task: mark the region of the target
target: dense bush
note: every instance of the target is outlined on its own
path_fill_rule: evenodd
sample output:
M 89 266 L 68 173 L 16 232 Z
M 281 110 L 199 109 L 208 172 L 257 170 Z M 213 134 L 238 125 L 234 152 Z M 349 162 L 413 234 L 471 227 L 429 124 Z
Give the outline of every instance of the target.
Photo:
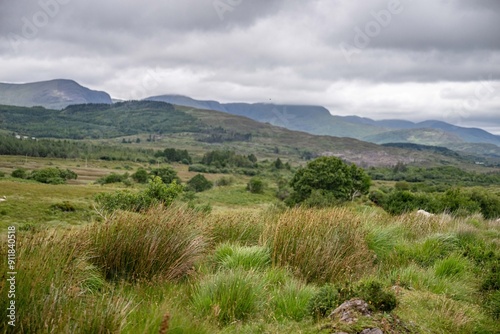
M 216 150 L 208 152 L 204 155 L 201 161 L 202 164 L 219 168 L 230 167 L 237 167 L 252 168 L 256 166 L 256 160 L 255 156 L 251 155 L 247 156 L 239 155 L 232 151 L 226 150 Z
M 108 184 L 115 183 L 124 182 L 129 179 L 129 175 L 128 173 L 122 174 L 111 173 L 98 179 L 96 182 L 96 183 L 101 184 Z
M 339 295 L 337 290 L 334 285 L 330 284 L 325 284 L 316 292 L 309 302 L 308 308 L 308 312 L 316 319 L 325 317 L 339 305 Z
M 95 198 L 95 200 L 100 207 L 105 211 L 123 210 L 140 211 L 144 210 L 156 205 L 161 204 L 168 206 L 182 193 L 183 187 L 175 182 L 168 185 L 163 183 L 160 177 L 156 176 L 150 180 L 147 189 L 138 193 L 133 193 L 126 191 L 120 191 L 113 193 L 104 193 L 98 194 Z
M 400 214 L 417 210 L 422 209 L 432 213 L 449 213 L 455 216 L 465 216 L 477 213 L 481 213 L 486 219 L 492 219 L 500 217 L 500 196 L 475 189 L 466 191 L 459 188 L 452 188 L 442 193 L 432 193 L 414 192 L 406 190 L 393 190 L 388 193 L 378 190 L 372 191 L 369 196 L 370 200 L 392 214 Z
M 347 164 L 337 157 L 320 157 L 311 162 L 304 168 L 299 169 L 294 175 L 290 183 L 293 191 L 287 202 L 290 205 L 301 203 L 308 199 L 312 194 L 314 190 L 321 191 L 323 196 L 327 193 L 339 201 L 344 201 L 351 200 L 358 196 L 368 192 L 370 185 L 370 179 L 364 171 L 356 166 Z
M 396 295 L 392 291 L 388 291 L 384 290 L 382 284 L 377 281 L 370 281 L 365 283 L 360 284 L 356 289 L 356 293 L 358 297 L 366 301 L 373 310 L 385 312 L 389 312 L 393 310 L 397 305 Z
M 215 181 L 215 186 L 221 187 L 225 186 L 229 186 L 233 184 L 235 181 L 236 180 L 232 177 L 228 177 L 222 176 L 224 177 L 221 177 Z
M 192 159 L 187 150 L 183 150 L 172 148 L 167 148 L 163 151 L 160 151 L 155 153 L 155 157 L 164 157 L 167 162 L 179 162 L 188 164 L 192 163 Z
M 251 193 L 260 194 L 264 192 L 265 184 L 263 180 L 261 178 L 257 177 L 252 177 L 254 178 L 251 178 L 247 185 L 247 190 L 251 192 Z
M 147 183 L 149 176 L 148 172 L 144 169 L 143 168 L 139 168 L 136 172 L 131 175 L 132 179 L 138 183 Z
M 206 178 L 205 176 L 201 174 L 197 174 L 197 175 L 190 179 L 187 183 L 188 189 L 193 191 L 196 192 L 202 192 L 210 189 L 213 187 L 213 183 L 207 179 Z
M 34 180 L 38 182 L 50 184 L 62 184 L 66 183 L 66 180 L 73 179 L 77 179 L 77 174 L 69 169 L 64 170 L 57 168 L 44 168 L 46 169 L 36 170 L 30 174 L 29 178 Z
M 156 176 L 160 177 L 164 184 L 169 184 L 175 181 L 180 184 L 180 179 L 178 176 L 176 171 L 171 167 L 163 167 L 161 168 L 153 169 L 150 173 L 151 176 Z
M 24 179 L 28 177 L 27 172 L 26 170 L 22 168 L 19 168 L 12 171 L 11 176 L 15 178 L 19 178 Z

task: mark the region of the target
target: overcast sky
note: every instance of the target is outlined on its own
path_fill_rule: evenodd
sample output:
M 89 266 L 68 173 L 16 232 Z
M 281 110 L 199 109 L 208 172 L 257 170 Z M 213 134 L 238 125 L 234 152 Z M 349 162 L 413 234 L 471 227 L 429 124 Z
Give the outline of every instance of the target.
M 212 99 L 224 102 L 265 102 L 322 105 L 337 115 L 357 115 L 376 119 L 399 118 L 414 120 L 439 119 L 463 126 L 479 126 L 500 134 L 500 0 L 490 0 L 251 0 L 26 0 L 18 1 L 0 0 L 0 82 L 29 82 L 60 78 L 72 79 L 89 88 L 106 91 L 115 98 L 134 99 L 163 94 L 183 94 L 199 99 Z

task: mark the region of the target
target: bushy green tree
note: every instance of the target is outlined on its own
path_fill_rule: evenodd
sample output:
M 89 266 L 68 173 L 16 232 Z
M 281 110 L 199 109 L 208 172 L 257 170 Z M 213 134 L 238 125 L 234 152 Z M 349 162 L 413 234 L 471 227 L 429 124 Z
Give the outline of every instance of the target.
M 261 178 L 257 177 L 252 177 L 248 183 L 247 186 L 247 190 L 253 193 L 259 194 L 264 192 L 264 188 L 265 186 L 264 182 Z
M 290 183 L 293 191 L 287 202 L 291 205 L 302 203 L 310 197 L 314 190 L 318 190 L 325 194 L 336 199 L 338 202 L 351 200 L 360 195 L 368 193 L 371 181 L 363 169 L 359 168 L 355 164 L 350 165 L 335 157 L 320 157 L 311 162 L 304 168 L 299 169 L 293 177 Z
M 212 188 L 213 187 L 213 183 L 207 179 L 206 178 L 203 174 L 198 174 L 192 178 L 187 182 L 188 188 L 189 189 L 195 192 L 201 192 Z
M 135 181 L 139 183 L 147 183 L 147 182 L 149 178 L 148 172 L 144 169 L 143 168 L 139 168 L 136 172 L 131 175 L 131 176 L 134 180 Z
M 163 183 L 168 184 L 173 183 L 171 182 L 175 181 L 180 184 L 180 180 L 177 174 L 177 173 L 173 168 L 169 167 L 163 167 L 161 168 L 153 169 L 150 174 L 153 176 L 157 176 L 160 177 L 163 182 Z

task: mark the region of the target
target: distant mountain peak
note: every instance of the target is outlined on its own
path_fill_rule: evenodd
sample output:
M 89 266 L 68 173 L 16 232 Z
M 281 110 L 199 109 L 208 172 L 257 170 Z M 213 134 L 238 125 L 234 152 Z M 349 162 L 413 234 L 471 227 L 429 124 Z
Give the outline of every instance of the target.
M 0 104 L 8 105 L 32 107 L 33 106 L 41 106 L 51 109 L 62 109 L 69 105 L 75 104 L 98 103 L 112 104 L 111 97 L 105 92 L 92 90 L 82 86 L 73 80 L 67 79 L 52 79 L 52 80 L 18 84 L 16 83 L 0 83 Z

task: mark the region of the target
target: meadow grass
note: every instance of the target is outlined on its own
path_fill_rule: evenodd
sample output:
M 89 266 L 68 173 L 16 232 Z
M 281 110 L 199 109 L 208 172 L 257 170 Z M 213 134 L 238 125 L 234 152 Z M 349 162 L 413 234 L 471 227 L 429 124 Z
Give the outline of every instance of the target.
M 65 332 L 98 333 L 119 332 L 125 324 L 125 320 L 130 310 L 131 302 L 120 295 L 119 291 L 111 289 L 105 282 L 103 277 L 88 261 L 90 257 L 86 250 L 86 241 L 73 238 L 69 238 L 62 233 L 53 230 L 34 233 L 18 233 L 17 247 L 18 251 L 17 255 L 16 296 L 17 321 L 16 328 L 25 333 L 61 333 Z M 0 325 L 0 332 L 7 332 L 6 322 L 2 321 Z M 1 298 L 0 306 L 7 308 L 7 298 Z M 6 286 L 2 284 L 0 291 L 2 296 L 6 296 Z M 8 271 L 2 260 L 2 269 L 4 273 Z
M 89 240 L 88 252 L 93 254 L 91 260 L 94 265 L 101 269 L 107 279 L 149 280 L 158 278 L 164 280 L 176 280 L 192 272 L 195 264 L 204 254 L 206 243 L 201 233 L 195 228 L 199 217 L 197 213 L 182 207 L 170 207 L 166 208 L 160 205 L 141 213 L 125 212 L 117 212 L 109 217 L 102 223 L 93 223 L 81 231 L 82 239 Z
M 196 286 L 192 298 L 192 303 L 195 310 L 202 316 L 216 321 L 218 325 L 224 326 L 234 322 L 243 321 L 257 315 L 263 307 L 264 299 L 264 283 L 261 276 L 251 271 L 245 271 L 240 269 L 220 271 L 208 277 Z
M 70 228 L 18 230 L 18 266 L 16 302 L 18 306 L 19 332 L 24 333 L 293 333 L 335 332 L 332 326 L 341 326 L 325 317 L 345 299 L 362 296 L 377 303 L 392 288 L 396 296 L 397 308 L 384 313 L 376 311 L 370 319 L 360 319 L 356 324 L 334 327 L 349 333 L 358 333 L 370 326 L 387 326 L 393 330 L 400 323 L 400 332 L 417 333 L 497 333 L 499 299 L 496 271 L 499 255 L 500 225 L 476 216 L 464 218 L 433 217 L 428 221 L 413 214 L 392 217 L 371 209 L 348 207 L 323 209 L 287 208 L 277 207 L 265 210 L 225 210 L 202 214 L 176 204 L 168 208 L 157 207 L 142 213 L 117 212 L 103 220 Z M 6 284 L 1 283 L 0 294 L 5 297 Z M 4 321 L 0 326 L 0 333 L 8 332 Z M 7 298 L 0 298 L 0 307 L 6 307 Z M 3 260 L 0 269 L 7 273 L 6 264 Z M 6 250 L 1 247 L 0 256 L 5 258 Z M 2 234 L 0 241 L 6 242 L 6 234 Z
M 261 246 L 242 246 L 228 243 L 224 243 L 217 246 L 213 255 L 214 263 L 217 268 L 231 269 L 240 268 L 247 270 L 259 270 L 264 269 L 270 266 L 271 261 L 269 249 Z
M 253 210 L 242 210 L 244 209 L 236 211 L 233 210 L 229 211 L 215 212 L 204 219 L 200 228 L 204 230 L 207 237 L 213 245 L 224 242 L 238 243 L 242 245 L 257 245 L 264 229 L 264 223 L 262 218 L 262 214 Z
M 270 247 L 273 265 L 288 267 L 300 277 L 309 282 L 331 282 L 357 278 L 370 271 L 373 260 L 373 253 L 368 249 L 361 226 L 359 218 L 346 208 L 320 209 L 311 209 L 295 208 L 284 212 L 275 219 L 270 219 L 263 234 L 263 242 Z

